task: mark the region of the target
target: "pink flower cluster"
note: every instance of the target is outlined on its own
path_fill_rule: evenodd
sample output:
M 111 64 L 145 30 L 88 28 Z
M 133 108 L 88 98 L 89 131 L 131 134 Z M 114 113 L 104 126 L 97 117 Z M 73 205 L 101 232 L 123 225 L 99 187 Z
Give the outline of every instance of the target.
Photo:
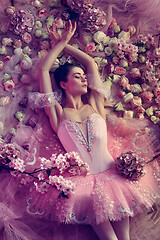
M 6 166 L 7 168 L 11 168 L 13 171 L 17 171 L 24 172 L 25 170 L 25 165 L 23 160 L 21 159 L 20 158 L 20 152 L 14 144 L 8 144 L 2 143 L 0 146 L 0 164 Z
M 136 180 L 141 177 L 145 174 L 144 165 L 145 167 L 145 160 L 139 156 L 136 152 L 130 151 L 126 152 L 125 152 L 119 155 L 115 160 L 118 172 L 123 176 L 128 179 L 132 180 Z
M 74 193 L 75 188 L 75 184 L 70 180 L 65 179 L 63 176 L 49 176 L 49 184 L 50 184 L 56 187 L 57 189 L 58 190 L 63 193 L 63 194 L 67 196 L 68 195 L 72 193 Z

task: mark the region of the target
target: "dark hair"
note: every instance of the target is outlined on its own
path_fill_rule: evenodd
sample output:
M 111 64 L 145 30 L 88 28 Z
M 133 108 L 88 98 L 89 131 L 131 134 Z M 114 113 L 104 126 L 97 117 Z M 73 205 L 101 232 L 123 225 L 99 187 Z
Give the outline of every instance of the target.
M 54 78 L 56 82 L 58 88 L 63 90 L 60 85 L 60 83 L 61 81 L 66 82 L 67 82 L 67 77 L 70 71 L 73 67 L 78 67 L 82 68 L 80 64 L 78 63 L 72 63 L 66 62 L 65 64 L 58 67 L 54 72 Z

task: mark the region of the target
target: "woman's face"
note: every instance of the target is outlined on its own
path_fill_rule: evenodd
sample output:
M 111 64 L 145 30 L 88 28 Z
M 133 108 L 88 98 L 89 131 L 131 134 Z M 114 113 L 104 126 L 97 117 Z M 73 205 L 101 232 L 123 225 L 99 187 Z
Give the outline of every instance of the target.
M 81 95 L 87 93 L 87 80 L 86 76 L 84 72 L 81 68 L 77 67 L 72 67 L 67 77 L 67 82 L 63 82 L 61 86 L 63 87 L 66 92 L 67 94 L 67 92 L 74 96 L 79 95 Z

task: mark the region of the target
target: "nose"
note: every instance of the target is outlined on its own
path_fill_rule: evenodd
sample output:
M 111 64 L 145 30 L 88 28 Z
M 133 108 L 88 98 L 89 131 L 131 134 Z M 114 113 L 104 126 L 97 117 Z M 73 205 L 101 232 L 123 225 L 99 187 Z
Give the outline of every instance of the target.
M 81 76 L 81 82 L 86 82 L 86 80 L 87 82 L 86 77 Z

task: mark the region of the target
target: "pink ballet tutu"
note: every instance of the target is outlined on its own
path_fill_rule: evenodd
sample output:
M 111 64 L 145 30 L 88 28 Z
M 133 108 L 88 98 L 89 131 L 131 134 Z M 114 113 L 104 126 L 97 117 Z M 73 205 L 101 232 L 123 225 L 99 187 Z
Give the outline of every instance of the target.
M 146 174 L 137 181 L 128 180 L 118 174 L 115 164 L 112 168 L 97 174 L 88 175 L 84 177 L 80 176 L 68 177 L 67 179 L 72 181 L 76 186 L 75 193 L 70 195 L 66 198 L 59 194 L 59 192 L 51 187 L 49 188 L 47 193 L 43 194 L 33 191 L 27 202 L 28 203 L 27 210 L 32 215 L 44 217 L 47 219 L 55 220 L 61 223 L 74 224 L 98 224 L 107 220 L 116 221 L 128 216 L 132 217 L 139 213 L 143 212 L 145 208 L 150 208 L 160 197 L 160 193 L 158 183 L 159 173 L 157 163 L 155 163 L 146 167 Z

